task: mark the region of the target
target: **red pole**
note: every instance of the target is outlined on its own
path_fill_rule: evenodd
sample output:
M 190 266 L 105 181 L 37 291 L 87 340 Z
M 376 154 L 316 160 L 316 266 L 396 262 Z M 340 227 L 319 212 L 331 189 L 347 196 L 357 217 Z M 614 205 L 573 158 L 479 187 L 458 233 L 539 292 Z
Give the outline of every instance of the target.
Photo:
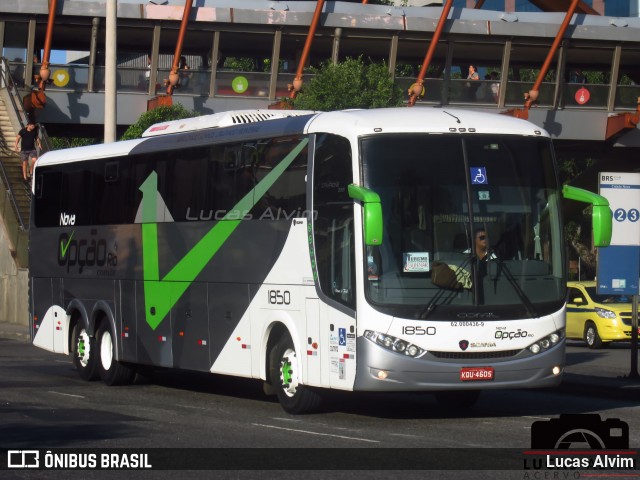
M 422 95 L 423 85 L 424 78 L 433 56 L 450 10 L 453 2 L 453 0 L 448 0 L 443 8 L 439 21 L 428 49 L 416 82 L 409 88 L 409 97 L 408 106 L 413 106 L 415 103 L 418 97 Z
M 474 9 L 481 9 L 485 1 L 486 0 L 477 0 L 476 5 L 475 3 Z
M 316 28 L 319 22 L 324 2 L 324 0 L 318 0 L 312 21 L 309 30 L 294 80 L 292 85 L 289 84 L 290 98 L 294 99 L 301 88 L 303 83 L 302 78 L 303 70 L 307 60 L 313 40 Z
M 192 5 L 192 0 L 187 0 L 184 10 L 175 51 L 172 67 L 169 75 L 169 79 L 166 92 L 170 97 L 178 83 L 179 77 L 178 71 L 179 67 L 181 54 Z
M 550 49 L 536 80 L 532 88 L 528 94 L 525 94 L 525 100 L 524 109 L 529 110 L 532 103 L 537 99 L 540 86 L 550 67 L 551 63 L 575 11 L 580 0 L 573 0 Z
M 52 37 L 54 25 L 57 6 L 57 0 L 49 0 L 49 13 L 46 33 L 43 58 L 40 71 L 40 82 L 39 84 L 40 90 L 44 91 L 46 87 L 46 83 L 50 76 L 50 72 L 49 65 Z

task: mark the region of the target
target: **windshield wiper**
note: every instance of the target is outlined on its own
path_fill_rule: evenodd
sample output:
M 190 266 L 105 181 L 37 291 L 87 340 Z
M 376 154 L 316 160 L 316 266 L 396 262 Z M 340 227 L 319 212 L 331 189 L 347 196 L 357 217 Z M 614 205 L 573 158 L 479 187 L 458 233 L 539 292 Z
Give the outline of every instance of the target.
M 425 319 L 429 317 L 431 313 L 435 310 L 438 305 L 438 301 L 446 294 L 448 293 L 448 295 L 441 304 L 446 304 L 451 303 L 456 293 L 458 293 L 462 288 L 452 288 L 450 289 L 440 286 L 438 291 L 418 316 L 419 319 Z M 460 266 L 456 266 L 456 270 L 464 269 L 470 262 L 472 257 L 468 257 Z
M 457 290 L 452 290 L 448 291 L 441 287 L 436 294 L 421 312 L 417 318 L 422 320 L 426 319 L 430 316 L 433 311 L 435 311 L 438 305 L 438 301 L 448 292 L 448 296 L 439 304 L 444 304 L 451 303 L 454 296 L 457 292 Z
M 527 313 L 529 317 L 534 318 L 538 316 L 535 307 L 526 294 L 522 289 L 513 275 L 505 263 L 497 256 L 490 261 L 497 261 L 498 265 L 498 269 L 494 282 L 494 291 L 501 272 L 504 271 L 506 277 L 509 283 L 513 288 L 525 307 Z

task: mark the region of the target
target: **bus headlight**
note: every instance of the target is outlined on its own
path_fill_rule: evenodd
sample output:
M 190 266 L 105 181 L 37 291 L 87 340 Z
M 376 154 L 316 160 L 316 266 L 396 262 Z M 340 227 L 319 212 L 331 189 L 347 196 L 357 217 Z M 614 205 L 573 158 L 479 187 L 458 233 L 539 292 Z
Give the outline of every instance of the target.
M 391 351 L 411 357 L 418 357 L 425 353 L 425 350 L 415 345 L 395 337 L 377 332 L 366 330 L 364 333 L 364 337 L 385 348 Z
M 543 352 L 556 345 L 564 338 L 565 334 L 564 328 L 557 331 L 537 341 L 528 347 L 529 351 L 534 354 L 539 354 L 537 353 Z

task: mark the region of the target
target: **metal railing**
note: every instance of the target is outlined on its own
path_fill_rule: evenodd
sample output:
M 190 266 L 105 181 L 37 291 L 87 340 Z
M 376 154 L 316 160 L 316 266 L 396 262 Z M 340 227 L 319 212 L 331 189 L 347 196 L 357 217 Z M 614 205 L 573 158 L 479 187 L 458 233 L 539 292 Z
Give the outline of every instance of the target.
M 5 57 L 0 57 L 0 89 L 6 89 L 10 102 L 6 107 L 12 109 L 15 113 L 21 130 L 29 123 L 29 117 L 23 105 L 22 97 L 12 76 L 10 66 Z M 16 200 L 16 193 L 15 188 L 10 181 L 5 168 L 4 162 L 0 161 L 0 176 L 7 190 L 7 194 L 11 205 L 19 225 L 22 230 L 28 230 L 28 219 L 24 218 Z M 44 126 L 39 125 L 38 132 L 41 148 L 40 155 L 45 152 L 51 150 L 51 143 Z M 6 144 L 6 150 L 10 151 L 12 146 Z M 27 197 L 30 203 L 30 194 Z

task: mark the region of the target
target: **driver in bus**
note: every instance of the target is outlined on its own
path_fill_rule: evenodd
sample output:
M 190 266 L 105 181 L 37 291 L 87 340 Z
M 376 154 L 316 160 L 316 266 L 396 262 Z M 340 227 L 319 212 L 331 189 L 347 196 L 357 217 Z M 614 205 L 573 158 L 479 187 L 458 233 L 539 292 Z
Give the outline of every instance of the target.
M 487 261 L 497 259 L 497 257 L 494 252 L 490 250 L 488 232 L 482 227 L 474 229 L 474 261 L 477 265 L 480 278 L 484 277 L 487 272 Z M 471 253 L 471 249 L 467 249 L 464 253 Z

